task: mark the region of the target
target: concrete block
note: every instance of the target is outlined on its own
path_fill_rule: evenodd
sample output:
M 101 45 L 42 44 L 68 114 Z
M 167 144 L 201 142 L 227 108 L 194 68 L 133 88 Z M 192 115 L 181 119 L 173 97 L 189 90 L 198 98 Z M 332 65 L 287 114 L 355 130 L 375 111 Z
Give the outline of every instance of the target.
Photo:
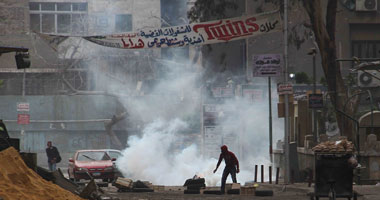
M 169 191 L 183 191 L 187 189 L 187 187 L 185 186 L 163 186 L 162 190 Z
M 255 193 L 255 187 L 251 186 L 243 186 L 239 189 L 241 190 L 240 193 L 242 195 L 254 195 Z
M 155 191 L 164 191 L 165 190 L 165 186 L 163 185 L 152 185 L 152 189 Z
M 241 184 L 239 183 L 232 183 L 231 189 L 240 189 L 241 188 Z

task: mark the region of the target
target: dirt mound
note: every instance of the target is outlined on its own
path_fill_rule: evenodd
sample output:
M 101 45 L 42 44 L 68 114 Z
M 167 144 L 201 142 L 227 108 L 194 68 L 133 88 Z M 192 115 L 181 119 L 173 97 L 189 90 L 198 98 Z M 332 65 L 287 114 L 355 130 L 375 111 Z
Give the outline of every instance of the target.
M 38 174 L 26 166 L 19 154 L 13 147 L 12 147 L 0 152 L 0 199 L 9 200 L 22 200 L 26 199 L 31 200 L 82 200 L 79 196 L 75 195 L 68 191 L 51 182 L 49 182 L 40 177 Z

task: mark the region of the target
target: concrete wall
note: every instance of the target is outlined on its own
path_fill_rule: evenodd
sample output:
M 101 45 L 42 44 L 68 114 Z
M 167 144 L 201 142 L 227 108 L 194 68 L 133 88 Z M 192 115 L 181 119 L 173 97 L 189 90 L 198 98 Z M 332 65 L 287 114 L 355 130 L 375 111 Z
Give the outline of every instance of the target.
M 22 129 L 29 131 L 52 130 L 51 123 L 42 120 L 63 120 L 64 128 L 60 128 L 61 124 L 62 123 L 54 124 L 53 128 L 73 131 L 78 130 L 104 130 L 103 119 L 111 119 L 117 112 L 119 108 L 114 97 L 89 95 L 76 95 L 72 96 L 66 95 L 58 95 L 54 96 L 26 96 L 23 98 L 20 96 L 1 96 L 0 107 L 0 119 L 7 121 L 7 126 L 10 131 L 19 131 Z M 23 127 L 17 124 L 17 114 L 23 114 L 21 113 L 29 114 L 32 121 L 30 125 L 26 125 Z M 17 112 L 17 104 L 20 102 L 28 102 L 30 106 L 30 112 Z M 81 123 L 77 122 L 75 123 L 78 119 Z M 92 120 L 98 120 L 96 121 L 90 121 Z
M 341 3 L 338 3 L 338 10 L 341 12 L 337 12 L 336 35 L 337 44 L 338 50 L 338 57 L 344 58 L 348 58 L 352 57 L 351 50 L 351 39 L 368 40 L 380 40 L 380 12 L 380 1 L 377 0 L 378 7 L 378 11 L 362 12 L 364 11 L 352 11 L 343 6 Z M 346 75 L 350 67 L 351 69 L 351 62 L 343 62 L 343 68 Z M 359 29 L 353 29 L 352 25 L 365 25 L 365 27 L 369 28 L 373 31 L 367 31 L 359 27 Z M 362 29 L 361 33 L 356 32 L 361 30 Z

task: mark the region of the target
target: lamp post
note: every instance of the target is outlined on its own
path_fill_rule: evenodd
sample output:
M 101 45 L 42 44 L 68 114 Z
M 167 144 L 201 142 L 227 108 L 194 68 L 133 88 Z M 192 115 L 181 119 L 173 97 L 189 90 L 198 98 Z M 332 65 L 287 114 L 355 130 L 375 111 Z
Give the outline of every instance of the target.
M 313 95 L 317 94 L 316 93 L 316 67 L 315 63 L 316 59 L 316 53 L 317 53 L 315 48 L 311 48 L 309 52 L 308 51 L 308 55 L 312 55 L 313 57 Z M 315 108 L 312 108 L 312 122 L 313 120 L 312 130 L 315 142 L 318 142 L 318 134 L 317 127 L 316 112 Z

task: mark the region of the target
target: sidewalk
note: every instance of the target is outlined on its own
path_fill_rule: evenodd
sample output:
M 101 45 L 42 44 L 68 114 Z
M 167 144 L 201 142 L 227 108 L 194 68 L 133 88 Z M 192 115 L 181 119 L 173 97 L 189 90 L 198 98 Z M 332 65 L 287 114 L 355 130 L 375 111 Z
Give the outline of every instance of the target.
M 297 183 L 285 185 L 284 183 L 275 184 L 263 183 L 257 183 L 259 184 L 259 188 L 261 187 L 266 189 L 270 189 L 279 190 L 286 192 L 287 191 L 297 192 L 306 194 L 313 193 L 314 191 L 314 186 L 312 183 L 311 187 L 308 187 L 308 183 Z M 372 185 L 355 185 L 354 184 L 353 189 L 358 195 L 358 199 L 373 200 L 379 200 L 380 198 L 380 186 Z

